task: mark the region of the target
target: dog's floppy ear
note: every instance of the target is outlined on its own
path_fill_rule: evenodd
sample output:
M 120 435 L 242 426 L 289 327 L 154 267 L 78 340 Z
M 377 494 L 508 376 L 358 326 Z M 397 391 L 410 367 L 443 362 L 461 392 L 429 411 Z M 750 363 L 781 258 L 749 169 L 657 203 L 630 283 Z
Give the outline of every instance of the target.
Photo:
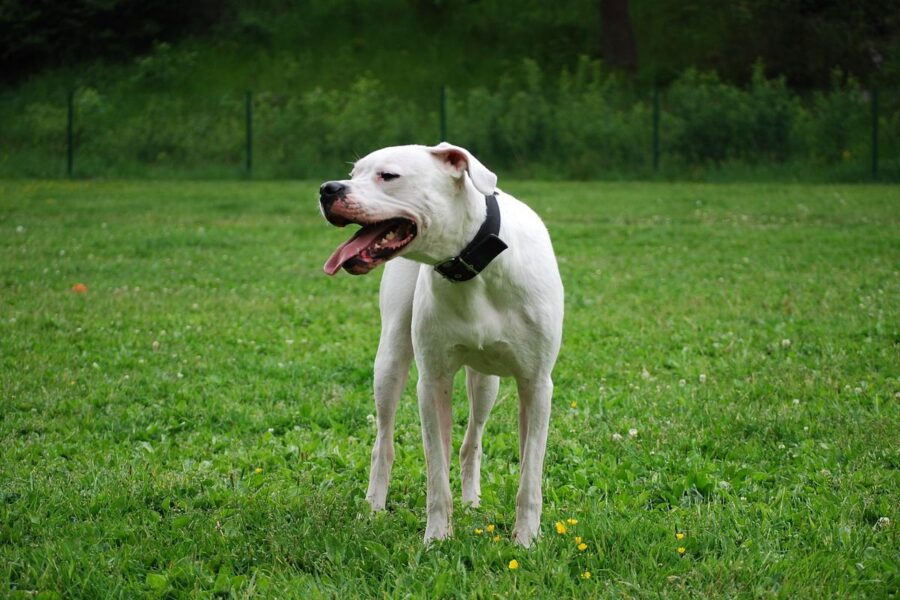
M 486 195 L 490 195 L 496 190 L 497 176 L 486 167 L 466 149 L 442 141 L 439 145 L 427 148 L 442 164 L 451 175 L 459 179 L 466 171 L 478 191 Z

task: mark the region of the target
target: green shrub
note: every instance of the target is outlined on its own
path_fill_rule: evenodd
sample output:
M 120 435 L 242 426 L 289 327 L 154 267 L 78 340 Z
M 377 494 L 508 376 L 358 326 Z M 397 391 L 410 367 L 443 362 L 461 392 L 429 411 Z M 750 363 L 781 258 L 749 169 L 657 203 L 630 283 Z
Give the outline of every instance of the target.
M 836 71 L 833 75 L 833 88 L 827 92 L 815 92 L 803 131 L 808 157 L 815 161 L 834 163 L 850 160 L 854 154 L 862 154 L 865 148 L 868 97 L 864 95 L 857 82 L 851 78 L 844 82 L 841 73 Z
M 740 140 L 744 147 L 738 153 L 740 157 L 750 162 L 785 162 L 793 152 L 794 141 L 792 137 L 795 122 L 799 115 L 799 102 L 789 91 L 783 78 L 771 80 L 765 78 L 762 63 L 757 63 L 754 67 L 751 85 L 746 95 L 747 108 L 744 113 L 747 118 L 743 124 L 744 130 Z
M 833 89 L 802 98 L 788 89 L 784 79 L 766 79 L 762 65 L 757 65 L 746 89 L 722 82 L 715 74 L 688 70 L 661 93 L 660 138 L 663 170 L 667 175 L 701 177 L 729 171 L 743 178 L 748 173 L 821 173 L 828 178 L 854 179 L 867 176 L 870 138 L 870 99 L 856 81 L 835 73 Z M 651 92 L 604 70 L 600 63 L 582 57 L 573 70 L 551 77 L 529 59 L 506 73 L 493 89 L 448 90 L 448 140 L 469 148 L 494 169 L 524 177 L 580 178 L 637 177 L 651 175 Z M 173 95 L 149 91 L 152 82 L 183 70 L 167 67 L 168 53 L 162 45 L 141 67 L 133 83 L 109 90 L 85 86 L 75 92 L 76 173 L 109 176 L 153 174 L 236 175 L 243 173 L 246 139 L 244 94 L 204 95 Z M 434 143 L 438 141 L 438 106 L 421 106 L 393 94 L 373 77 L 361 76 L 345 90 L 316 88 L 296 95 L 264 92 L 254 93 L 254 173 L 263 177 L 317 178 L 343 176 L 349 162 L 381 146 L 409 143 Z M 61 175 L 66 153 L 66 108 L 63 93 L 56 100 L 7 97 L 0 100 L 0 174 L 24 176 Z M 895 177 L 900 163 L 900 105 L 889 96 L 882 101 L 881 128 L 883 173 Z
M 748 112 L 746 93 L 720 81 L 714 73 L 699 73 L 691 68 L 676 80 L 667 94 L 667 105 L 678 126 L 671 138 L 672 148 L 677 156 L 689 163 L 711 162 L 716 163 L 739 157 L 741 144 L 742 130 L 753 119 Z
M 552 149 L 555 166 L 575 178 L 588 179 L 602 177 L 612 172 L 631 171 L 647 166 L 649 158 L 651 113 L 647 105 L 640 99 L 634 100 L 633 94 L 626 92 L 622 83 L 614 77 L 605 77 L 597 64 L 582 60 L 573 77 L 564 72 L 560 78 L 553 126 L 554 142 Z M 625 96 L 631 97 L 632 102 L 622 101 Z

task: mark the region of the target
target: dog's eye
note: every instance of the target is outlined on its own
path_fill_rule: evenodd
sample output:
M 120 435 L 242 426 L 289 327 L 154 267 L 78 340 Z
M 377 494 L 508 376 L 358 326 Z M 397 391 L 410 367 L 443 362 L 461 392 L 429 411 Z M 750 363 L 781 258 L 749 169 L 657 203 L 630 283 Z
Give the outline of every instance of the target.
M 382 172 L 379 175 L 383 181 L 390 181 L 396 179 L 400 177 L 400 175 L 394 173 Z

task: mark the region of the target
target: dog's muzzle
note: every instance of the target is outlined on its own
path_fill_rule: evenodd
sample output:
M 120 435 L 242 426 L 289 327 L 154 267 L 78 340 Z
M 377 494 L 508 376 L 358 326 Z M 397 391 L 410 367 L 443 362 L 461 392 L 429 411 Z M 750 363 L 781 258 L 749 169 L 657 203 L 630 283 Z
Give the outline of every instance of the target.
M 407 218 L 397 217 L 374 221 L 360 216 L 356 207 L 348 207 L 348 186 L 336 181 L 329 181 L 321 186 L 319 199 L 323 214 L 328 222 L 340 228 L 354 223 L 362 226 L 349 240 L 339 246 L 323 266 L 327 274 L 332 275 L 342 268 L 352 274 L 364 274 L 400 253 L 417 235 L 417 227 L 415 222 Z
M 323 214 L 328 221 L 332 224 L 341 227 L 347 225 L 350 221 L 342 216 L 333 213 L 332 207 L 336 201 L 346 196 L 347 186 L 339 182 L 331 181 L 323 184 L 320 188 L 320 202 Z

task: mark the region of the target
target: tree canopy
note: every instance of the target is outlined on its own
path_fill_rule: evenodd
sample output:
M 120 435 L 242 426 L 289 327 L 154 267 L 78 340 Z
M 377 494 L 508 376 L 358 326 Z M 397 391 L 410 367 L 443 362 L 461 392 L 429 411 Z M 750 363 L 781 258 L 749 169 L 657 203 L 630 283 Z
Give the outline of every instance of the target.
M 338 37 L 358 49 L 361 66 L 372 52 L 418 52 L 417 42 L 430 35 L 458 41 L 465 51 L 448 52 L 444 59 L 462 64 L 490 56 L 498 65 L 504 58 L 514 63 L 527 56 L 550 70 L 572 65 L 580 55 L 603 59 L 612 67 L 620 67 L 642 79 L 670 80 L 689 67 L 716 71 L 727 81 L 746 83 L 756 62 L 762 62 L 769 76 L 784 76 L 790 86 L 801 89 L 827 87 L 835 69 L 861 80 L 900 80 L 897 59 L 900 48 L 900 8 L 897 0 L 758 0 L 665 2 L 661 0 L 573 0 L 562 3 L 527 0 L 262 0 L 254 3 L 208 0 L 180 3 L 163 0 L 0 0 L 0 73 L 8 84 L 46 69 L 96 60 L 127 61 L 150 50 L 156 42 L 172 42 L 190 35 L 213 44 L 222 39 L 237 39 L 249 49 L 327 51 Z M 388 45 L 381 35 L 386 28 L 393 33 Z M 378 45 L 364 43 L 372 36 L 379 39 Z

